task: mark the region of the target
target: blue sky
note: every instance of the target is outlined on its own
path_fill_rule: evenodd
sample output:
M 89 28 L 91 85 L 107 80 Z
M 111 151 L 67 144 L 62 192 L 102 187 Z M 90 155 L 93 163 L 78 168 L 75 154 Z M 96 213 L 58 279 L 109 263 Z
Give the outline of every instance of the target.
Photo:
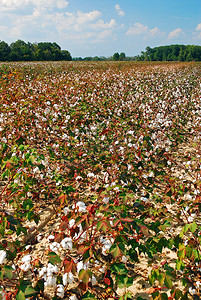
M 38 42 L 43 41 L 56 42 L 64 49 L 69 50 L 72 56 L 109 56 L 116 52 L 125 52 L 127 56 L 133 56 L 139 54 L 148 46 L 153 47 L 161 45 L 176 44 L 192 44 L 201 45 L 201 0 L 116 0 L 118 1 L 105 0 L 97 1 L 87 0 L 0 0 L 0 39 L 8 43 L 21 39 L 27 42 Z

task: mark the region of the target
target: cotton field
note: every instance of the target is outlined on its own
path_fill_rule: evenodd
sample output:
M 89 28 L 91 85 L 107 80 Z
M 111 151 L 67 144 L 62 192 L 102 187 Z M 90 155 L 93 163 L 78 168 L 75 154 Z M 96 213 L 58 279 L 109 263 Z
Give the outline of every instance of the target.
M 90 63 L 72 62 L 0 63 L 0 161 L 1 165 L 0 192 L 0 290 L 2 299 L 140 299 L 198 299 L 201 291 L 200 233 L 201 187 L 201 126 L 201 65 L 197 63 L 159 63 L 113 62 Z M 137 290 L 136 277 L 146 282 Z M 142 260 L 146 263 L 143 269 Z

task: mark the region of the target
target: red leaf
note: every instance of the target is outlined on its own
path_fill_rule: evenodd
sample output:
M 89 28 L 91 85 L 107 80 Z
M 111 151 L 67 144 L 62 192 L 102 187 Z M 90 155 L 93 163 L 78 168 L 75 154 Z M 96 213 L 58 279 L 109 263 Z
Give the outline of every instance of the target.
M 72 259 L 70 260 L 66 260 L 68 259 L 64 260 L 64 273 L 68 273 L 72 270 L 73 266 L 74 263 Z
M 86 291 L 87 289 L 87 285 L 82 282 L 81 282 L 78 287 L 79 288 L 83 291 Z
M 60 229 L 62 230 L 66 230 L 68 227 L 68 222 L 65 221 L 60 224 Z
M 56 232 L 54 241 L 59 243 L 63 240 L 64 236 L 64 233 L 57 233 Z
M 105 278 L 104 280 L 105 284 L 110 285 L 111 283 L 110 279 L 109 278 Z

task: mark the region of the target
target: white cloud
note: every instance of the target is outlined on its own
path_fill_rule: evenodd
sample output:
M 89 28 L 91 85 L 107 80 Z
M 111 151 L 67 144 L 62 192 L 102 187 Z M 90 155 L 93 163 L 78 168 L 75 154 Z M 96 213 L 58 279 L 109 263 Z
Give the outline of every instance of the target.
M 168 38 L 169 39 L 173 39 L 177 38 L 183 34 L 184 34 L 183 30 L 180 28 L 178 28 L 174 30 L 169 33 Z
M 93 10 L 93 11 L 86 13 L 84 13 L 80 11 L 77 12 L 77 22 L 78 24 L 82 24 L 94 21 L 95 20 L 102 15 L 101 12 L 97 11 L 98 10 Z
M 13 10 L 26 7 L 26 6 L 31 5 L 35 7 L 52 8 L 57 7 L 55 8 L 62 9 L 63 9 L 67 7 L 69 3 L 65 0 L 45 0 L 47 1 L 41 0 L 0 0 L 0 9 L 5 11 L 6 10 Z
M 196 31 L 201 31 L 201 23 L 199 23 L 196 28 Z
M 97 30 L 107 29 L 114 28 L 115 24 L 116 26 L 116 21 L 113 19 L 110 20 L 110 22 L 103 22 L 105 21 L 101 19 L 99 20 L 94 24 L 91 27 L 96 30 Z
M 30 13 L 30 7 L 26 14 L 22 15 L 16 11 L 11 13 L 7 12 L 8 17 L 5 24 L 7 28 L 3 34 L 1 34 L 1 38 L 6 40 L 10 39 L 12 40 L 22 39 L 26 41 L 54 40 L 58 41 L 64 41 L 71 40 L 76 41 L 81 44 L 86 42 L 91 43 L 97 43 L 106 39 L 113 34 L 117 26 L 115 19 L 105 20 L 102 18 L 102 14 L 99 10 L 94 10 L 86 12 L 81 11 L 69 12 L 64 10 L 63 12 L 48 9 L 40 5 L 42 0 L 30 0 L 39 6 L 31 7 L 32 13 Z M 54 3 L 61 6 L 66 2 L 61 0 L 59 1 L 55 1 Z M 46 5 L 50 6 L 53 2 L 52 0 L 46 1 Z M 0 16 L 4 15 L 0 10 Z M 14 4 L 14 0 L 8 0 L 10 1 Z
M 121 17 L 125 16 L 125 13 L 121 8 L 119 4 L 116 4 L 115 6 L 116 12 L 117 10 L 118 15 L 123 16 Z
M 142 24 L 138 22 L 135 22 L 133 26 L 129 28 L 126 34 L 126 35 L 131 36 L 137 36 L 142 35 L 146 38 L 155 36 L 159 36 L 159 35 L 163 34 L 158 27 L 153 27 L 155 28 L 151 29 L 146 25 Z
M 140 35 L 148 32 L 149 30 L 148 26 L 145 25 L 138 22 L 137 22 L 133 24 L 135 25 L 131 27 L 130 27 L 127 32 L 126 34 L 129 35 Z
M 154 29 L 150 29 L 151 36 L 155 36 L 159 34 L 161 34 L 161 32 L 159 28 L 157 27 L 152 28 Z

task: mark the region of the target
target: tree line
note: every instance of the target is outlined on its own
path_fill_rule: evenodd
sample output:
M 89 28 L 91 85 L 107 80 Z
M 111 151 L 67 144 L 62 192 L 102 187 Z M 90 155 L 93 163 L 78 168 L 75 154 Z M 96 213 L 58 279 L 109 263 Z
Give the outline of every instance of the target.
M 90 57 L 92 56 L 81 58 L 83 57 L 78 57 L 72 58 L 71 54 L 66 50 L 61 50 L 61 47 L 56 42 L 50 43 L 52 42 L 27 43 L 21 40 L 17 40 L 9 45 L 4 41 L 0 41 L 0 61 L 63 61 L 61 60 L 68 61 L 130 61 L 136 60 L 139 61 L 201 61 L 201 46 L 191 45 L 173 45 L 154 47 L 156 48 L 147 47 L 146 50 L 141 52 L 141 55 L 135 56 L 127 57 L 124 52 L 119 53 L 117 52 L 113 54 L 113 56 L 108 57 L 100 56 Z
M 29 42 L 27 43 L 21 40 L 17 40 L 17 41 L 12 43 L 9 45 L 5 42 L 4 41 L 0 41 L 0 61 L 59 61 L 63 60 L 68 61 L 72 60 L 71 54 L 66 50 L 61 50 L 61 48 L 57 43 L 53 42 L 53 43 L 49 42 L 31 43 Z
M 193 45 L 180 45 L 176 44 L 176 45 L 161 46 L 153 48 L 147 47 L 145 52 L 142 51 L 140 55 L 136 57 L 136 60 L 143 61 L 201 61 L 201 46 Z
M 92 56 L 81 58 L 83 57 L 75 57 L 74 56 L 73 61 L 131 61 L 136 60 L 136 56 L 129 57 L 125 56 L 127 55 L 123 52 L 120 53 L 116 52 L 112 55 L 114 56 L 107 57 L 103 56 L 98 56 L 90 57 Z

